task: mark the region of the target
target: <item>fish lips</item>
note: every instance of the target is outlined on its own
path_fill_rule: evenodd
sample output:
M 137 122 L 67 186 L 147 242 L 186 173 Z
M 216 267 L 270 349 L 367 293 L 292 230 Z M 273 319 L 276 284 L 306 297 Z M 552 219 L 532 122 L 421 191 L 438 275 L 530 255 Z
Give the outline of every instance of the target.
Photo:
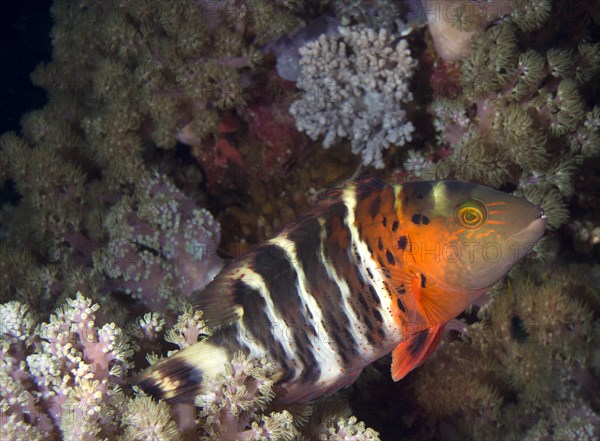
M 482 241 L 465 242 L 464 244 L 457 244 L 458 251 L 448 263 L 443 277 L 437 282 L 446 289 L 473 292 L 482 292 L 500 280 L 521 260 L 529 253 L 535 244 L 544 234 L 547 219 L 544 211 L 536 207 L 533 219 L 522 227 L 515 233 L 500 241 L 493 239 Z
M 514 265 L 529 253 L 538 240 L 543 236 L 547 222 L 547 217 L 544 211 L 540 209 L 540 213 L 538 217 L 531 222 L 527 227 L 512 235 L 507 240 L 507 242 L 512 242 L 515 251 L 514 255 L 515 259 Z
M 469 290 L 478 290 L 490 287 L 500 280 L 520 261 L 530 252 L 539 239 L 543 236 L 547 221 L 546 213 L 540 209 L 539 216 L 530 222 L 527 226 L 516 233 L 510 236 L 502 243 L 497 245 L 497 253 L 486 256 L 488 265 L 483 265 L 474 272 L 468 287 Z

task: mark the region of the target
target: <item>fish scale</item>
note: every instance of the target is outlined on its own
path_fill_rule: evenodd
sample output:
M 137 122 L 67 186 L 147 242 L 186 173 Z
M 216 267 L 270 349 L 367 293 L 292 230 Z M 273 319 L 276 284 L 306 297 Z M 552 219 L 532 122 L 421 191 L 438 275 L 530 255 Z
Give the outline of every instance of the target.
M 274 238 L 254 247 L 228 266 L 202 291 L 195 293 L 194 304 L 203 311 L 207 324 L 218 329 L 214 335 L 150 367 L 136 381 L 149 394 L 174 402 L 191 401 L 202 391 L 204 378 L 219 374 L 235 352 L 240 351 L 252 357 L 269 359 L 276 367 L 275 388 L 278 398 L 285 402 L 300 402 L 331 393 L 354 382 L 364 367 L 392 351 L 392 378 L 397 381 L 423 362 L 434 350 L 441 338 L 445 324 L 502 278 L 531 248 L 544 232 L 546 220 L 543 211 L 526 200 L 475 184 L 455 181 L 418 182 L 392 186 L 374 177 L 364 177 L 342 188 L 326 191 L 313 209 L 297 217 Z M 492 247 L 501 250 L 500 257 L 493 261 L 483 251 Z

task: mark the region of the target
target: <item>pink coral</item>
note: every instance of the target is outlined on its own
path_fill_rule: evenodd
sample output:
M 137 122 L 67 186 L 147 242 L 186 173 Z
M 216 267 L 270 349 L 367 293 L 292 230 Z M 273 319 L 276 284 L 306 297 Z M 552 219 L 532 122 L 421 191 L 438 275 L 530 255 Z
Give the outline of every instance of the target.
M 110 402 L 118 391 L 118 385 L 123 385 L 133 351 L 128 338 L 124 332 L 112 322 L 98 327 L 96 323 L 96 311 L 100 307 L 78 293 L 74 299 L 68 299 L 66 305 L 57 309 L 49 321 L 37 326 L 34 334 L 32 327 L 34 322 L 26 307 L 18 302 L 10 302 L 0 306 L 0 319 L 12 324 L 0 331 L 0 343 L 3 349 L 0 365 L 2 387 L 0 398 L 3 415 L 12 419 L 12 424 L 7 433 L 42 433 L 51 438 L 60 430 L 64 439 L 96 439 L 97 433 L 108 438 L 116 429 L 106 422 L 114 412 Z
M 135 197 L 124 197 L 111 211 L 105 224 L 111 236 L 106 251 L 96 254 L 97 265 L 111 280 L 107 283 L 112 289 L 123 290 L 153 309 L 161 311 L 178 297 L 189 298 L 194 290 L 203 288 L 220 270 L 222 263 L 216 252 L 220 238 L 220 226 L 208 211 L 197 207 L 194 201 L 180 191 L 165 178 L 155 173 L 146 177 L 139 195 Z

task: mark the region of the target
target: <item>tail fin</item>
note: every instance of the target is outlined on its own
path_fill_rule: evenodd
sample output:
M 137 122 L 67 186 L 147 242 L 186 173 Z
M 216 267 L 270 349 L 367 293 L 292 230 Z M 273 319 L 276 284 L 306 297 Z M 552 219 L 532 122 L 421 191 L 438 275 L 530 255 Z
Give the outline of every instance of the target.
M 135 381 L 145 392 L 158 399 L 163 399 L 172 403 L 185 402 L 193 402 L 196 396 L 202 392 L 203 378 L 212 377 L 224 371 L 224 367 L 230 360 L 230 356 L 224 348 L 205 342 L 199 342 L 179 352 L 165 360 L 159 362 L 145 370 Z

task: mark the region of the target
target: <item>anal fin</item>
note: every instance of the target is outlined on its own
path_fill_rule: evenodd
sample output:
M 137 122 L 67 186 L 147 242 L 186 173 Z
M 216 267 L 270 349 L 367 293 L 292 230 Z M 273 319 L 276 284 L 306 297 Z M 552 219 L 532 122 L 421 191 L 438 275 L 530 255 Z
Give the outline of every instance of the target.
M 203 318 L 209 327 L 214 327 L 225 326 L 233 323 L 240 319 L 243 315 L 243 308 L 240 303 L 239 286 L 244 286 L 234 277 L 238 273 L 243 265 L 239 263 L 233 263 L 216 276 L 205 288 L 194 293 L 193 302 L 195 308 L 203 311 Z
M 435 325 L 430 328 L 422 330 L 411 337 L 401 342 L 392 352 L 392 362 L 391 371 L 393 380 L 398 381 L 408 374 L 410 371 L 419 366 L 431 355 L 437 346 L 443 334 L 445 325 Z
M 230 355 L 225 349 L 203 341 L 195 344 L 178 352 L 172 356 L 151 366 L 139 375 L 134 381 L 144 391 L 157 399 L 163 399 L 172 403 L 185 402 L 193 402 L 195 397 L 202 391 L 203 378 L 214 377 L 220 373 L 224 372 L 224 366 L 230 361 Z

